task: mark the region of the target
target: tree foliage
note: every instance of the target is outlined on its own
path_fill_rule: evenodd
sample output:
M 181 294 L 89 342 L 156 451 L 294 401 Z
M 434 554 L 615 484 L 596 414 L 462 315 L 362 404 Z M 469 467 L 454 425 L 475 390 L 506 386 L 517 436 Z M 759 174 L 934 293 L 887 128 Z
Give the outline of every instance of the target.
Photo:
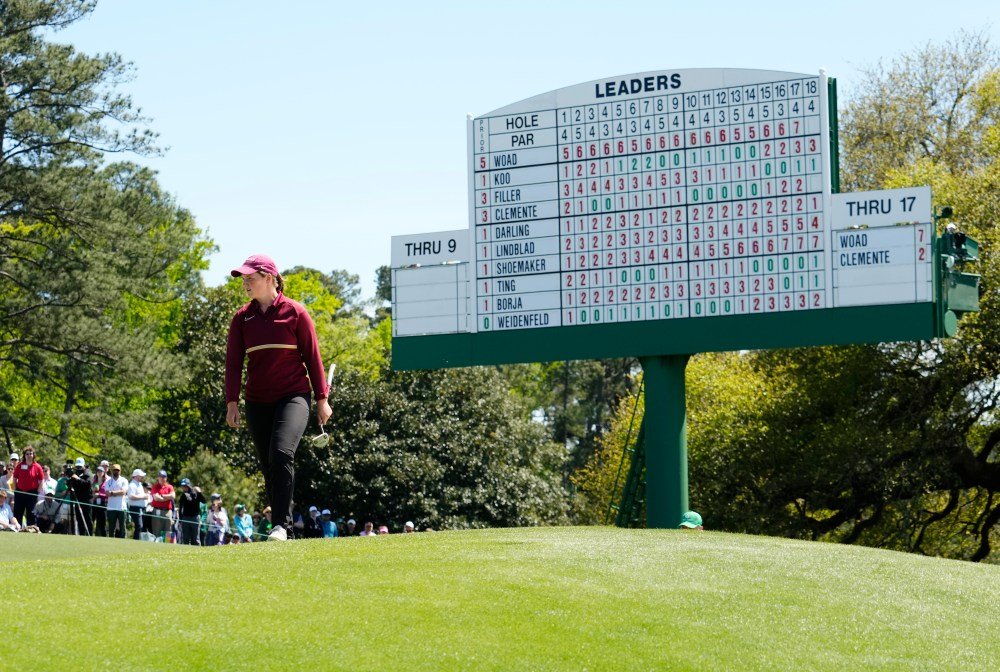
M 844 115 L 850 129 L 845 139 L 845 164 L 859 188 L 894 187 L 931 183 L 936 203 L 954 206 L 961 227 L 982 243 L 982 260 L 975 270 L 982 273 L 982 312 L 964 317 L 957 338 L 927 344 L 884 346 L 862 356 L 875 360 L 869 378 L 880 377 L 880 391 L 864 409 L 877 420 L 876 428 L 892 434 L 880 450 L 888 455 L 875 463 L 893 483 L 882 493 L 857 498 L 869 506 L 862 509 L 833 536 L 897 548 L 979 560 L 996 557 L 996 545 L 1000 531 L 1000 453 L 1000 428 L 993 414 L 999 400 L 996 382 L 1000 372 L 1000 315 L 997 303 L 1000 274 L 998 219 L 1000 208 L 1000 57 L 982 34 L 963 33 L 941 46 L 931 44 L 899 60 L 886 70 L 873 72 L 858 98 L 851 103 Z M 876 121 L 865 117 L 863 110 L 879 106 L 891 111 L 885 118 L 910 121 L 878 129 Z M 865 141 L 869 138 L 887 137 L 887 131 L 897 136 L 894 144 Z
M 930 43 L 887 64 L 880 63 L 866 71 L 859 91 L 840 114 L 842 186 L 843 191 L 881 188 L 890 182 L 895 171 L 928 161 L 953 174 L 967 173 L 983 165 L 982 142 L 995 120 L 979 106 L 977 94 L 998 65 L 997 54 L 983 34 L 962 33 L 942 44 Z
M 609 429 L 598 438 L 596 448 L 585 464 L 571 474 L 570 479 L 576 490 L 574 505 L 575 522 L 581 524 L 605 524 L 613 522 L 614 518 L 611 504 L 620 504 L 622 488 L 631 464 L 631 455 L 625 451 L 635 446 L 639 429 L 644 413 L 644 399 L 639 387 L 634 393 L 622 398 L 612 418 Z
M 193 454 L 180 468 L 174 483 L 176 488 L 181 478 L 188 478 L 194 487 L 200 487 L 207 502 L 213 492 L 219 493 L 229 514 L 233 514 L 236 504 L 242 504 L 252 511 L 262 509 L 264 503 L 261 497 L 262 485 L 260 478 L 255 479 L 248 476 L 240 469 L 231 465 L 224 457 L 205 449 L 201 449 Z
M 339 515 L 350 515 L 399 527 L 405 520 L 414 520 L 420 527 L 447 528 L 526 525 L 565 522 L 567 499 L 562 483 L 563 448 L 549 441 L 545 429 L 522 414 L 518 404 L 495 369 L 482 368 L 411 373 L 389 373 L 375 381 L 357 373 L 347 373 L 334 388 L 330 401 L 336 413 L 328 428 L 334 442 L 328 448 L 313 448 L 304 442 L 298 451 L 297 503 L 329 505 Z
M 195 290 L 208 248 L 191 216 L 160 189 L 152 172 L 129 163 L 105 163 L 110 153 L 155 151 L 153 139 L 128 97 L 117 92 L 116 86 L 130 74 L 130 67 L 114 54 L 88 56 L 46 39 L 48 35 L 90 13 L 94 3 L 68 0 L 47 2 L 23 0 L 0 5 L 0 287 L 0 377 L 11 384 L 3 390 L 0 422 L 9 440 L 43 437 L 92 456 L 109 437 L 130 437 L 151 429 L 156 418 L 153 405 L 157 392 L 183 380 L 184 371 L 170 349 L 176 340 L 175 324 L 181 297 Z
M 634 390 L 634 380 L 631 374 L 637 367 L 636 359 L 614 359 L 555 362 L 505 366 L 500 368 L 504 377 L 518 396 L 526 413 L 539 413 L 553 440 L 565 446 L 569 458 L 566 463 L 567 476 L 585 464 L 597 448 L 599 440 L 609 429 L 620 400 Z

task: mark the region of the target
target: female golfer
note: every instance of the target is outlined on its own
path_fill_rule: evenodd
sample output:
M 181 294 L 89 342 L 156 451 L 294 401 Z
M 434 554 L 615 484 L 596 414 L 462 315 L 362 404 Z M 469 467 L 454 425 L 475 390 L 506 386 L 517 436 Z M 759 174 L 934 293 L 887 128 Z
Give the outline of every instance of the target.
M 313 322 L 304 306 L 283 296 L 283 281 L 273 260 L 267 255 L 258 254 L 250 257 L 239 267 L 230 272 L 233 277 L 243 276 L 243 289 L 251 300 L 236 313 L 231 323 L 228 336 L 225 379 L 228 425 L 239 427 L 241 419 L 238 405 L 244 358 L 248 357 L 245 402 L 248 425 L 262 468 L 273 521 L 272 539 L 285 539 L 292 534 L 292 498 L 294 482 L 294 454 L 308 422 L 310 384 L 317 403 L 317 415 L 321 428 L 333 414 L 327 400 L 328 390 Z

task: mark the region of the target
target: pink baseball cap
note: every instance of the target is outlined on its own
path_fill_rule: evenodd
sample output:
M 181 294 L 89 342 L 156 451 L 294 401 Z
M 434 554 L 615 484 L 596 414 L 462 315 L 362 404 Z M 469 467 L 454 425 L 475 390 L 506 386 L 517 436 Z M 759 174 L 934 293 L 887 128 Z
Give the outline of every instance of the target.
M 277 266 L 272 258 L 263 254 L 257 254 L 249 256 L 241 266 L 231 271 L 231 277 L 237 277 L 261 271 L 276 277 L 279 273 Z

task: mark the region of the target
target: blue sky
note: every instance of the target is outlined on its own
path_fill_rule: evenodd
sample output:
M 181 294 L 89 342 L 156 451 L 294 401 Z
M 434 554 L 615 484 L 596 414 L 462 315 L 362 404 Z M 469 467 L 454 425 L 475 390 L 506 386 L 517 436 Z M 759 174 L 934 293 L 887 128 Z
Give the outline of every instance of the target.
M 837 79 L 841 101 L 849 97 L 865 69 L 926 44 L 954 38 L 960 30 L 984 31 L 999 48 L 998 11 L 985 2 L 713 2 L 612 2 L 374 3 L 364 6 L 343 2 L 171 1 L 100 0 L 94 15 L 54 36 L 88 53 L 116 51 L 135 65 L 135 79 L 124 86 L 159 134 L 165 156 L 140 160 L 159 171 L 161 182 L 220 246 L 204 279 L 214 285 L 252 252 L 270 253 L 282 268 L 300 264 L 326 271 L 343 268 L 360 276 L 365 296 L 373 294 L 375 267 L 389 262 L 390 236 L 467 227 L 466 114 L 478 115 L 532 95 L 594 79 L 642 71 L 699 67 L 738 67 L 816 73 L 821 67 Z

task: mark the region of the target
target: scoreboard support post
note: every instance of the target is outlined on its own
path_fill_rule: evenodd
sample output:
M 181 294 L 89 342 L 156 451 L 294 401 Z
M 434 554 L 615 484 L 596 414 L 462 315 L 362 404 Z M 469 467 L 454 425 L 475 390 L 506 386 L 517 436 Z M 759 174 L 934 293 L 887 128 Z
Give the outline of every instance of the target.
M 689 355 L 648 356 L 640 359 L 644 374 L 645 396 L 645 436 L 647 528 L 676 528 L 679 524 L 682 514 L 688 510 L 688 476 L 686 422 L 686 396 L 685 373 Z

